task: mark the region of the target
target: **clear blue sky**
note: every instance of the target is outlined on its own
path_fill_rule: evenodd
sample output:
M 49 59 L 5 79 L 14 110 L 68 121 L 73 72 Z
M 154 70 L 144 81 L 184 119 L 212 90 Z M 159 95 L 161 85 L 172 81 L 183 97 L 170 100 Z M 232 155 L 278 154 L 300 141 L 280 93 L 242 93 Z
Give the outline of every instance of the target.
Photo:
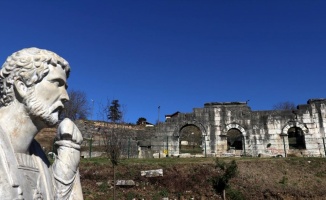
M 93 119 L 98 119 L 98 103 L 105 104 L 107 99 L 118 99 L 125 107 L 125 121 L 135 123 L 139 117 L 145 117 L 150 122 L 155 123 L 158 118 L 158 106 L 160 106 L 160 121 L 167 114 L 171 114 L 177 111 L 191 113 L 193 108 L 203 107 L 206 102 L 237 101 L 249 100 L 249 106 L 254 110 L 269 110 L 277 102 L 291 101 L 297 104 L 304 104 L 309 98 L 326 98 L 326 1 L 318 0 L 258 0 L 254 1 L 248 0 L 230 1 L 188 0 L 113 1 L 105 0 L 45 0 L 0 1 L 0 54 L 1 64 L 12 53 L 23 48 L 35 46 L 53 51 L 68 60 L 72 68 L 68 87 L 86 92 L 89 101 L 94 100 Z

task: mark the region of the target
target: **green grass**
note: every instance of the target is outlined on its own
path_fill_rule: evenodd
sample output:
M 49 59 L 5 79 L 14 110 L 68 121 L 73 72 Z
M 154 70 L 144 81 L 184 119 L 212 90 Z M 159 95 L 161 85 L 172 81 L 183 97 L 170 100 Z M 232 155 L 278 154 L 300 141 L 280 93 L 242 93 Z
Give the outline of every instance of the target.
M 184 153 L 197 154 L 202 154 L 202 148 L 200 146 L 196 145 L 195 146 L 189 145 L 183 145 L 182 147 L 181 145 L 180 152 L 180 153 Z
M 118 165 L 126 166 L 131 165 L 135 165 L 139 164 L 140 165 L 161 166 L 161 167 L 174 165 L 177 164 L 201 163 L 213 163 L 215 162 L 215 158 L 175 158 L 166 157 L 168 158 L 154 159 L 156 158 L 144 159 L 137 159 L 133 158 L 129 159 L 123 159 L 119 160 L 119 164 Z M 81 163 L 84 164 L 88 163 L 92 164 L 101 165 L 111 165 L 111 163 L 109 159 L 105 157 L 98 157 L 94 158 L 89 158 L 81 159 Z

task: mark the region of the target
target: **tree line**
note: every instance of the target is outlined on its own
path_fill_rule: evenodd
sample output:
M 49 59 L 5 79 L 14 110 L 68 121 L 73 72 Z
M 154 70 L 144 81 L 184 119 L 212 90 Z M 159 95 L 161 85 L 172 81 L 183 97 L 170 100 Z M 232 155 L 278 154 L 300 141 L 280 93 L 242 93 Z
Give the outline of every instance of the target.
M 94 105 L 91 105 L 89 101 L 85 92 L 78 90 L 69 89 L 68 93 L 70 100 L 64 104 L 64 109 L 60 115 L 60 119 L 69 118 L 74 121 L 80 119 L 86 120 L 91 115 L 94 110 Z M 105 105 L 100 104 L 100 109 L 99 113 L 105 121 L 109 121 L 115 123 L 119 123 L 123 122 L 124 113 L 123 108 L 118 99 L 108 100 Z M 140 125 L 147 121 L 147 119 L 143 117 L 139 117 L 135 124 Z

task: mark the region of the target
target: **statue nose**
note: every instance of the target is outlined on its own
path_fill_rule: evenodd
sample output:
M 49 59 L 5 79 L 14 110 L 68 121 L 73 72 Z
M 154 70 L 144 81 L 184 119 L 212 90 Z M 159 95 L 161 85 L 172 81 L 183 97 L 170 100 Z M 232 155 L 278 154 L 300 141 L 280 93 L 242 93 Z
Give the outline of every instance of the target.
M 61 96 L 61 101 L 64 103 L 68 101 L 69 101 L 69 96 L 66 90 L 64 88 L 64 90 Z

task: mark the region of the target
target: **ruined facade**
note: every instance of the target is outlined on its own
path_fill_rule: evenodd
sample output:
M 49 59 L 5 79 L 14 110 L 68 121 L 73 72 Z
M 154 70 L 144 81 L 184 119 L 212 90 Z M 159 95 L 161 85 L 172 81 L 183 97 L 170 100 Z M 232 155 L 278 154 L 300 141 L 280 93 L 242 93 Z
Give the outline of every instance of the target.
M 181 130 L 187 126 L 196 126 L 200 130 L 202 154 L 206 156 L 223 156 L 234 155 L 259 156 L 263 155 L 284 156 L 294 154 L 304 156 L 325 156 L 326 152 L 325 145 L 325 133 L 324 128 L 326 125 L 326 99 L 309 99 L 306 105 L 298 105 L 296 110 L 280 110 L 258 111 L 252 111 L 246 102 L 220 102 L 206 103 L 203 108 L 194 108 L 192 113 L 179 113 L 169 116 L 165 123 L 160 124 L 154 138 L 152 139 L 152 151 L 157 152 L 163 151 L 169 155 L 176 155 L 180 154 L 181 136 Z M 156 142 L 155 138 L 160 138 Z M 161 138 L 166 137 L 166 140 Z
M 326 152 L 324 127 L 326 126 L 326 99 L 309 99 L 307 104 L 299 105 L 293 110 L 282 110 L 252 111 L 246 102 L 218 102 L 206 103 L 203 108 L 194 108 L 192 113 L 183 113 L 177 112 L 171 115 L 167 115 L 166 121 L 158 124 L 154 127 L 150 127 L 131 125 L 117 125 L 100 122 L 81 121 L 76 123 L 83 135 L 85 141 L 83 146 L 89 146 L 89 140 L 92 136 L 92 145 L 97 146 L 105 146 L 105 135 L 110 133 L 109 129 L 113 126 L 122 128 L 124 130 L 122 136 L 120 133 L 123 148 L 121 151 L 123 157 L 132 158 L 176 156 L 184 157 L 191 156 L 210 156 L 214 157 L 229 156 L 281 156 L 283 157 L 292 155 L 299 156 L 304 156 L 325 157 Z M 189 131 L 183 131 L 190 127 L 194 128 Z M 184 152 L 188 149 L 188 153 Z

